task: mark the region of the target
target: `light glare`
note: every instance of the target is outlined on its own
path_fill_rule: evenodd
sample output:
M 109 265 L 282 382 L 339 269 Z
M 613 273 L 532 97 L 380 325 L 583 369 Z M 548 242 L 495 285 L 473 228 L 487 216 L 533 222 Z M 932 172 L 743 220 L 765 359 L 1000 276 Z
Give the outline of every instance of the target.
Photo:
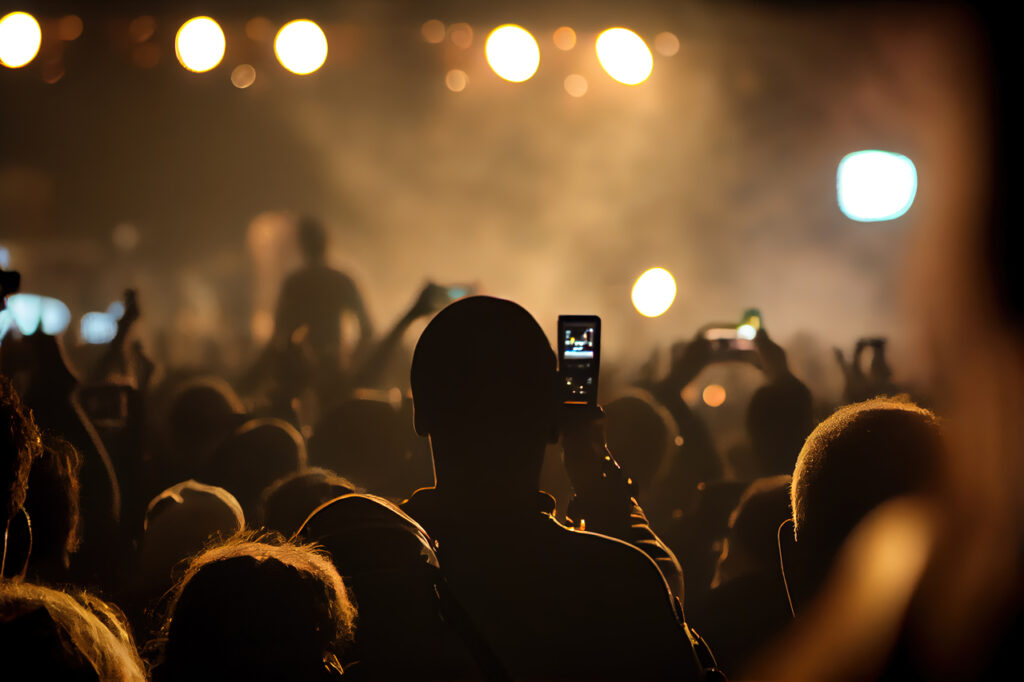
M 658 267 L 647 270 L 639 277 L 633 287 L 631 294 L 632 303 L 639 313 L 647 317 L 657 317 L 665 313 L 673 303 L 677 290 L 675 281 L 671 274 L 663 268 Z
M 596 42 L 596 50 L 599 61 L 607 73 L 615 80 L 628 85 L 636 85 L 646 80 L 651 74 L 653 67 L 653 56 L 642 38 L 632 31 L 624 28 L 612 28 L 601 33 Z
M 206 72 L 216 67 L 224 57 L 226 44 L 223 31 L 216 21 L 206 16 L 190 18 L 179 28 L 175 40 L 175 51 L 178 59 L 182 66 L 190 71 L 198 73 Z
M 41 43 L 41 30 L 39 24 L 33 16 L 24 12 L 12 12 L 0 19 L 0 63 L 9 68 L 20 68 L 31 62 L 38 53 Z
M 915 198 L 918 184 L 916 168 L 909 158 L 900 154 L 876 150 L 863 150 L 846 155 L 840 162 L 837 173 L 837 196 L 840 209 L 850 219 L 862 222 L 870 222 L 892 220 L 904 215 L 911 207 Z
M 722 405 L 726 399 L 726 391 L 722 386 L 715 384 L 711 384 L 706 387 L 702 393 L 702 398 L 705 404 L 711 407 L 717 407 Z
M 539 47 L 533 36 L 519 25 L 506 24 L 494 29 L 487 38 L 485 52 L 489 64 L 496 74 L 503 79 L 512 82 L 523 82 L 533 76 L 539 66 L 540 56 Z
M 279 61 L 286 70 L 298 75 L 307 75 L 319 69 L 325 62 L 329 50 L 325 34 L 319 26 L 310 20 L 298 19 L 285 24 L 280 30 L 275 38 L 274 49 Z

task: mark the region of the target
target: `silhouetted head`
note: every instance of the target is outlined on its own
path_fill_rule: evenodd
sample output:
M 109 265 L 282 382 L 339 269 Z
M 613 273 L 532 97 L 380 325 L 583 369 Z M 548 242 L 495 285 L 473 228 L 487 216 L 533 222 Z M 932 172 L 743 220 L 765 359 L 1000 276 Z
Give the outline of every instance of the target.
M 719 564 L 717 582 L 724 582 L 753 571 L 777 574 L 779 561 L 778 535 L 780 526 L 791 518 L 790 501 L 790 487 L 791 477 L 786 474 L 758 479 L 752 482 L 743 493 L 729 520 L 729 530 Z
M 417 433 L 431 436 L 439 488 L 445 478 L 472 481 L 488 480 L 513 486 L 536 486 L 545 443 L 557 437 L 557 378 L 555 356 L 542 329 L 526 310 L 511 301 L 477 295 L 457 301 L 438 313 L 423 331 L 414 353 L 411 375 Z
M 769 476 L 792 473 L 798 454 L 813 426 L 813 410 L 811 394 L 804 384 L 794 379 L 774 382 L 760 387 L 753 395 L 748 407 L 746 421 L 748 433 L 760 476 Z
M 297 238 L 300 250 L 306 263 L 311 264 L 322 262 L 326 258 L 327 234 L 322 223 L 318 220 L 308 216 L 300 218 L 297 227 Z
M 239 397 L 226 381 L 213 377 L 205 377 L 188 381 L 179 388 L 172 399 L 166 426 L 169 440 L 176 455 L 184 463 L 179 468 L 184 476 L 194 476 L 198 474 L 198 467 L 228 435 L 244 421 L 245 409 Z
M 607 422 L 607 443 L 610 450 L 629 475 L 636 481 L 643 491 L 649 489 L 650 485 L 666 473 L 672 454 L 676 448 L 676 438 L 679 434 L 677 425 L 671 414 L 646 391 L 634 389 L 624 393 L 604 406 Z
M 225 489 L 188 480 L 166 489 L 151 500 L 146 511 L 138 577 L 147 590 L 162 592 L 172 583 L 172 571 L 179 562 L 201 550 L 213 538 L 229 538 L 245 528 L 245 519 L 242 508 L 234 496 Z
M 40 433 L 29 410 L 24 405 L 8 379 L 0 374 L 0 529 L 5 528 L 10 520 L 25 503 L 29 477 L 32 461 L 41 454 L 42 448 Z
M 263 525 L 270 530 L 278 531 L 286 536 L 291 536 L 296 533 L 310 514 L 323 503 L 341 496 L 357 492 L 357 487 L 349 480 L 336 474 L 332 471 L 320 468 L 313 468 L 293 473 L 276 481 L 262 493 L 262 515 Z
M 78 453 L 70 443 L 58 438 L 48 438 L 41 454 L 33 463 L 29 478 L 29 487 L 31 492 L 26 501 L 26 509 L 31 520 L 32 537 L 31 569 L 34 574 L 43 574 L 53 579 L 69 568 L 71 555 L 77 550 L 79 543 L 79 499 L 80 495 L 79 474 L 81 463 Z
M 816 575 L 826 569 L 851 531 L 868 513 L 887 500 L 898 496 L 926 491 L 938 475 L 944 453 L 938 420 L 933 413 L 905 399 L 880 397 L 841 408 L 815 428 L 802 449 L 793 476 L 791 498 L 795 536 L 801 560 Z
M 369 398 L 354 398 L 342 402 L 325 411 L 316 425 L 309 442 L 309 458 L 311 463 L 337 472 L 368 491 L 390 497 L 403 498 L 409 496 L 421 480 L 420 463 L 412 461 L 413 453 L 410 445 L 414 435 L 409 424 L 390 402 Z
M 166 626 L 162 660 L 154 671 L 154 680 L 325 680 L 340 669 L 338 660 L 353 634 L 356 611 L 347 594 L 344 583 L 328 558 L 313 546 L 286 542 L 274 535 L 253 539 L 241 537 L 207 549 L 192 560 L 180 584 L 175 589 Z
M 256 518 L 262 491 L 280 478 L 305 468 L 307 458 L 304 440 L 296 428 L 283 420 L 272 418 L 260 418 L 246 422 L 218 447 L 207 464 L 205 480 L 212 484 L 222 486 L 236 496 L 248 518 Z
M 5 679 L 62 680 L 98 682 L 108 680 L 131 682 L 145 680 L 144 668 L 123 618 L 115 608 L 92 596 L 81 594 L 77 599 L 68 593 L 22 582 L 0 581 L 0 669 Z

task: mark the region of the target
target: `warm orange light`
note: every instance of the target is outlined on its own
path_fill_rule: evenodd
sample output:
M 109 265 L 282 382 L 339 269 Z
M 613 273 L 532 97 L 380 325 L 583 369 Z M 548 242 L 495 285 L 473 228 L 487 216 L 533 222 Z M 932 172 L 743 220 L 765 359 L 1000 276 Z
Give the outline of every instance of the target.
M 726 391 L 722 386 L 715 384 L 710 384 L 703 390 L 702 397 L 704 403 L 710 407 L 717 407 L 723 404 L 726 399 Z

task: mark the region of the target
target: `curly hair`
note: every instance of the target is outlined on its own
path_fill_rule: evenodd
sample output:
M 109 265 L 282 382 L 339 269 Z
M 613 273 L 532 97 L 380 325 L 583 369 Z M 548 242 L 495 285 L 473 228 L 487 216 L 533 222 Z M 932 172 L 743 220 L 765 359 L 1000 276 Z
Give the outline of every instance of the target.
M 25 502 L 32 461 L 42 453 L 41 435 L 30 410 L 24 405 L 11 383 L 6 377 L 0 376 L 0 513 L 4 514 L 0 520 L 5 526 Z

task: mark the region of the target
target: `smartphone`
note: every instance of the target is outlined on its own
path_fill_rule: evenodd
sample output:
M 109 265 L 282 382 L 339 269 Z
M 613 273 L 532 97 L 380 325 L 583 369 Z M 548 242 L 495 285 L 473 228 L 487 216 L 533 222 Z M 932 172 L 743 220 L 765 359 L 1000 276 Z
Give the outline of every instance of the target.
M 599 373 L 601 324 L 599 316 L 587 315 L 563 315 L 558 318 L 559 373 L 563 392 L 562 397 L 563 403 L 569 405 L 596 405 Z
M 703 330 L 703 335 L 711 344 L 713 352 L 721 359 L 736 358 L 755 351 L 754 339 L 762 324 L 762 318 L 760 312 L 756 309 L 748 309 L 743 315 L 739 323 L 735 325 L 713 325 Z

